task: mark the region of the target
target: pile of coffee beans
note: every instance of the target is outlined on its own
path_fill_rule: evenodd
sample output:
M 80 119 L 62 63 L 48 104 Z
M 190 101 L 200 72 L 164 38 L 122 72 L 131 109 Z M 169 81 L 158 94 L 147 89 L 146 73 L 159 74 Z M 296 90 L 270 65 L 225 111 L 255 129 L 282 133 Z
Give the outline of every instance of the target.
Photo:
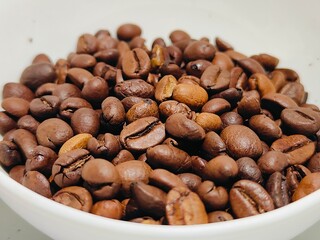
M 317 105 L 306 103 L 307 95 L 296 71 L 286 68 L 278 68 L 278 58 L 265 53 L 249 56 L 235 50 L 230 44 L 217 37 L 212 44 L 209 38 L 193 39 L 186 31 L 176 30 L 170 33 L 170 45 L 162 38 L 155 39 L 150 47 L 146 45 L 141 28 L 134 24 L 122 24 L 117 30 L 115 38 L 106 30 L 100 30 L 93 35 L 87 33 L 79 36 L 75 52 L 53 63 L 47 55 L 39 53 L 21 75 L 20 82 L 11 82 L 4 85 L 3 92 L 2 111 L 0 115 L 0 132 L 3 136 L 0 146 L 0 163 L 13 179 L 42 196 L 73 208 L 110 218 L 148 224 L 185 225 L 219 222 L 265 213 L 289 204 L 320 188 L 320 112 Z

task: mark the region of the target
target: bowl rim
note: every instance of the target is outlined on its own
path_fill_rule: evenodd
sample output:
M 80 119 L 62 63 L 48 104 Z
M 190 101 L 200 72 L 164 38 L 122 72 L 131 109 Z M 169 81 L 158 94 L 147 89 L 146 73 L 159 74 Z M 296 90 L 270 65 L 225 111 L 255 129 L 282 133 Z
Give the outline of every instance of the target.
M 314 192 L 298 201 L 290 203 L 289 205 L 259 215 L 223 222 L 196 225 L 180 226 L 158 225 L 140 224 L 119 220 L 111 219 L 85 212 L 69 207 L 42 196 L 25 187 L 9 177 L 9 175 L 2 171 L 0 171 L 0 196 L 6 193 L 14 195 L 24 199 L 26 205 L 30 204 L 57 217 L 76 222 L 96 228 L 108 230 L 109 229 L 115 232 L 130 232 L 130 234 L 137 235 L 141 234 L 146 235 L 150 235 L 157 231 L 157 237 L 168 237 L 172 238 L 182 236 L 198 234 L 199 237 L 206 235 L 210 232 L 214 232 L 217 234 L 230 231 L 244 231 L 247 229 L 253 229 L 265 225 L 266 222 L 278 222 L 282 220 L 287 219 L 302 212 L 306 209 L 319 204 L 320 194 L 320 190 Z M 3 199 L 5 203 L 15 211 L 14 207 L 9 204 Z M 23 218 L 25 217 L 17 213 Z

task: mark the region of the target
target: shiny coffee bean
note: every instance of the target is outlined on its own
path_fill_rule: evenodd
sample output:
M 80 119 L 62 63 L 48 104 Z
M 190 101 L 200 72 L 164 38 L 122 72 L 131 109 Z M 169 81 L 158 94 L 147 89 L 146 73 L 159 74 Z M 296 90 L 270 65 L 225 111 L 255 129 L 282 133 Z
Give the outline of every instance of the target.
M 176 175 L 167 170 L 159 168 L 157 169 L 155 169 L 150 173 L 149 178 L 150 184 L 158 187 L 166 192 L 167 192 L 173 188 L 176 187 L 187 187 L 181 179 Z
M 105 133 L 104 135 L 100 135 L 96 138 L 92 137 L 88 139 L 86 146 L 86 147 L 94 157 L 98 157 L 103 158 L 110 160 L 114 157 L 120 152 L 121 148 L 121 146 L 119 140 L 113 135 L 109 133 Z M 129 160 L 133 160 L 134 158 L 133 157 Z
M 95 66 L 96 62 L 96 61 L 95 57 L 89 54 L 74 54 L 69 61 L 71 69 L 72 68 L 82 68 L 87 69 Z
M 52 95 L 53 92 L 58 85 L 59 84 L 53 83 L 44 83 L 46 84 L 42 84 L 40 87 L 39 86 L 35 92 L 35 97 L 40 97 L 46 95 Z
M 7 98 L 12 97 L 22 98 L 28 101 L 30 101 L 34 98 L 34 94 L 29 88 L 22 84 L 21 83 L 9 82 L 10 83 L 6 83 L 3 87 L 2 94 L 3 99 Z
M 201 110 L 201 112 L 206 112 L 215 114 L 220 115 L 224 113 L 229 111 L 231 108 L 231 106 L 229 102 L 222 98 L 213 98 L 204 104 Z
M 23 177 L 25 173 L 25 166 L 23 165 L 17 165 L 12 168 L 11 168 L 9 172 L 9 176 L 14 180 L 19 183 L 22 184 Z
M 37 98 L 33 99 L 30 103 L 30 111 L 31 115 L 35 117 L 37 119 L 41 119 L 41 120 L 56 116 L 59 110 L 60 105 L 60 101 L 58 97 L 49 95 L 46 95 L 39 98 Z
M 47 179 L 44 175 L 37 171 L 29 171 L 25 173 L 22 180 L 22 185 L 35 192 L 45 197 L 50 198 L 51 198 L 52 194 L 51 192 L 50 185 Z
M 222 122 L 220 117 L 218 115 L 210 113 L 206 113 L 204 112 L 196 115 L 195 122 L 202 127 L 205 131 L 206 132 L 213 131 L 217 132 L 221 130 L 222 126 Z
M 266 69 L 264 70 L 270 71 L 274 70 L 277 66 L 279 62 L 279 59 L 275 57 L 268 54 L 262 53 L 262 54 L 250 56 L 258 62 Z
M 239 171 L 238 172 L 238 177 L 241 179 L 245 179 L 253 181 L 258 183 L 261 184 L 263 183 L 263 179 L 261 171 L 258 166 L 256 162 L 251 158 L 247 157 L 241 157 L 243 158 L 239 158 L 236 162 L 238 166 Z
M 250 74 L 261 73 L 261 74 L 265 74 L 265 71 L 262 65 L 257 61 L 252 58 L 242 58 L 244 59 L 237 60 L 238 65 L 246 72 Z
M 91 104 L 89 102 L 82 98 L 76 97 L 68 97 L 68 98 L 62 101 L 60 105 L 59 112 L 60 117 L 61 117 L 64 119 L 70 120 L 75 111 L 81 108 L 92 108 Z
M 292 198 L 293 201 L 296 201 L 306 196 L 319 189 L 320 189 L 320 173 L 316 172 L 317 173 L 312 173 L 303 178 L 301 182 L 299 184 Z
M 213 64 L 209 61 L 201 59 L 193 61 L 192 61 L 187 64 L 186 67 L 187 74 L 198 77 L 199 78 L 201 77 L 203 73 L 206 69 L 208 67 L 212 65 Z
M 289 204 L 291 202 L 290 200 L 289 191 L 287 185 L 286 177 L 284 176 L 279 172 L 274 172 L 269 178 L 266 184 L 266 189 L 270 195 L 273 200 L 275 207 L 275 208 L 279 208 Z
M 141 34 L 142 30 L 138 25 L 130 23 L 128 23 L 121 25 L 117 30 L 117 35 L 118 39 L 125 41 L 129 41 L 133 39 L 134 37 L 142 35 Z
M 262 173 L 267 174 L 272 174 L 275 172 L 280 172 L 284 170 L 289 164 L 289 162 L 285 153 L 277 151 L 270 151 L 260 157 L 257 162 L 258 166 Z
M 172 43 L 174 43 L 184 40 L 190 40 L 191 38 L 189 34 L 188 33 L 184 31 L 179 29 L 180 30 L 174 30 L 174 31 L 170 33 L 169 37 Z
M 128 80 L 121 82 L 117 83 L 115 87 L 114 86 L 115 95 L 120 99 L 122 99 L 129 96 L 133 96 L 145 98 L 152 98 L 154 94 L 154 88 L 152 85 L 141 79 L 131 79 L 133 80 Z
M 122 59 L 122 69 L 125 75 L 129 78 L 146 78 L 151 68 L 151 64 L 150 59 L 148 55 L 143 49 L 139 48 L 134 48 L 134 49 L 125 53 Z
M 13 143 L 9 141 L 0 141 L 0 162 L 1 166 L 8 167 L 12 167 L 14 166 L 22 163 L 22 159 L 17 147 L 16 144 Z
M 307 98 L 307 94 L 305 91 L 304 87 L 301 83 L 297 82 L 289 82 L 283 86 L 280 91 L 280 93 L 288 96 L 294 100 L 298 105 L 304 104 Z
M 92 138 L 92 135 L 87 133 L 81 133 L 76 135 L 75 135 L 69 139 L 63 144 L 59 150 L 58 154 L 59 156 L 72 150 L 79 149 L 87 148 L 87 144 L 90 138 Z
M 52 92 L 52 95 L 59 97 L 59 98 L 61 102 L 66 99 L 70 97 L 81 97 L 81 93 L 80 89 L 76 86 L 72 84 L 68 83 L 63 83 L 65 84 L 60 84 L 55 87 Z
M 233 48 L 230 44 L 219 37 L 216 37 L 215 39 L 215 43 L 218 49 L 223 52 L 223 51 L 232 50 L 233 50 Z
M 213 59 L 216 51 L 215 47 L 211 44 L 204 41 L 195 41 L 187 45 L 184 51 L 184 60 L 187 62 L 193 61 L 197 60 L 202 59 L 210 61 Z
M 188 119 L 191 119 L 192 117 L 192 112 L 190 108 L 185 104 L 174 100 L 168 100 L 159 104 L 159 111 L 162 118 L 166 119 L 170 116 L 176 113 L 181 113 L 185 115 Z
M 226 54 L 222 52 L 216 52 L 215 56 L 212 61 L 212 64 L 220 67 L 221 70 L 225 70 L 230 71 L 234 66 L 234 64 L 231 58 Z
M 36 134 L 36 131 L 40 123 L 33 117 L 30 115 L 26 115 L 20 118 L 19 119 L 17 123 L 18 128 L 27 130 L 34 134 Z
M 87 34 L 83 34 L 78 38 L 77 45 L 76 49 L 77 53 L 84 53 L 91 54 L 97 51 L 98 44 L 97 39 L 96 37 L 90 34 L 86 33 Z
M 243 118 L 238 113 L 234 112 L 226 112 L 221 115 L 220 118 L 222 122 L 222 129 L 223 129 L 230 125 L 243 125 Z
M 93 214 L 104 217 L 114 219 L 120 220 L 122 218 L 124 209 L 123 210 L 123 206 L 117 199 L 113 199 L 111 200 L 104 200 L 98 201 L 95 203 L 93 205 L 90 211 Z
M 126 162 L 132 160 L 136 159 L 135 158 L 132 154 L 132 153 L 125 149 L 121 149 L 123 150 L 120 150 L 118 154 L 113 158 L 112 162 L 115 166 L 121 163 Z
M 126 116 L 127 123 L 130 123 L 141 118 L 148 117 L 154 117 L 159 118 L 159 113 L 158 106 L 156 102 L 150 99 L 143 99 L 143 100 L 139 102 L 134 105 L 127 111 Z
M 19 149 L 21 153 L 23 158 L 26 159 L 32 156 L 34 148 L 38 145 L 36 136 L 30 132 L 24 129 L 18 129 L 13 131 L 11 137 L 12 137 L 11 141 L 16 144 Z
M 207 133 L 206 134 L 204 140 L 201 146 L 201 148 L 203 151 L 204 157 L 207 159 L 211 159 L 221 154 L 225 153 L 226 149 L 226 146 L 224 142 L 221 138 L 216 132 L 211 131 Z
M 287 184 L 289 191 L 290 196 L 292 196 L 299 184 L 303 178 L 311 173 L 309 169 L 302 165 L 292 165 L 286 169 L 286 178 Z
M 30 105 L 28 101 L 22 98 L 12 97 L 8 97 L 10 98 L 6 98 L 2 101 L 1 106 L 6 112 L 7 113 L 11 115 L 11 116 L 18 117 L 18 118 L 28 114 Z
M 92 135 L 92 136 L 96 136 L 98 133 L 100 126 L 100 122 L 99 115 L 93 109 L 89 108 L 81 108 L 77 110 L 76 110 L 72 116 L 71 119 L 71 126 L 75 134 L 84 133 L 88 133 Z
M 270 79 L 264 74 L 262 73 L 254 73 L 256 74 L 252 74 L 248 80 L 249 89 L 252 90 L 257 90 L 259 93 L 261 97 L 269 93 L 275 93 L 276 91 L 276 90 Z
M 197 188 L 198 188 L 202 181 L 201 177 L 193 173 L 180 173 L 182 174 L 178 174 L 178 175 L 182 181 L 190 190 L 195 192 Z

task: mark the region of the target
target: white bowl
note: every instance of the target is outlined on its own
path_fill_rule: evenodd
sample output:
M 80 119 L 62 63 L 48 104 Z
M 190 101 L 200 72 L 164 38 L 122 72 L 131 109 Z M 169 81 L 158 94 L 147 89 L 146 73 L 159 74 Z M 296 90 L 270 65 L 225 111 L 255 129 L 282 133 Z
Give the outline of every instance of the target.
M 32 0 L 34 1 L 13 0 L 11 1 L 1 1 L 0 6 L 0 67 L 1 90 L 5 82 L 18 81 L 21 72 L 31 61 L 32 57 L 41 52 L 47 53 L 54 61 L 61 57 L 66 57 L 69 52 L 75 49 L 77 37 L 84 32 L 93 33 L 105 27 L 113 32 L 121 23 L 132 22 L 139 24 L 143 29 L 143 36 L 149 40 L 148 45 L 157 36 L 168 36 L 171 31 L 178 28 L 186 30 L 195 38 L 206 36 L 212 40 L 217 35 L 228 41 L 239 51 L 249 55 L 256 53 L 269 53 L 280 58 L 280 66 L 295 69 L 299 74 L 309 94 L 309 101 L 319 105 L 320 97 L 318 93 L 320 86 L 320 17 L 318 13 L 320 2 L 316 0 L 312 1 L 287 0 L 277 1 L 251 1 L 247 0 L 237 1 L 174 1 L 170 0 L 154 1 L 108 1 L 104 0 L 90 1 L 68 1 L 62 0 L 48 1 Z M 82 240 L 93 239 L 150 240 L 179 239 L 183 240 L 200 239 L 260 239 L 290 239 L 305 230 L 320 219 L 320 190 L 299 201 L 277 210 L 257 216 L 221 223 L 183 227 L 171 226 L 149 226 L 107 219 L 72 209 L 54 202 L 34 193 L 10 179 L 3 169 L 0 169 L 0 196 L 6 204 L 35 227 L 54 239 L 75 239 Z

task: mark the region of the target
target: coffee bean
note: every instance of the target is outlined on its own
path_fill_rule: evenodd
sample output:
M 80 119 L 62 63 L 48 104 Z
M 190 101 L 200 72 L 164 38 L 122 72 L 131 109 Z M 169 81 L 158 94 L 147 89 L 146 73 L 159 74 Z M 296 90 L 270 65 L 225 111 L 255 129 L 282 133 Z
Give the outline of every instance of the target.
M 261 109 L 261 105 L 259 97 L 256 97 L 254 93 L 256 91 L 254 90 L 251 91 L 247 93 L 248 94 L 242 97 L 242 98 L 238 104 L 237 110 L 240 115 L 245 119 L 248 119 L 253 116 L 256 115 L 260 114 L 262 110 Z
M 174 100 L 167 100 L 169 101 L 165 101 L 159 104 L 159 111 L 161 116 L 165 119 L 166 119 L 170 116 L 177 113 L 181 113 L 185 115 L 188 119 L 191 119 L 192 117 L 192 112 L 190 108 L 185 104 Z
M 177 175 L 179 176 L 179 177 L 182 181 L 190 190 L 195 192 L 197 188 L 198 188 L 202 181 L 201 177 L 193 173 L 182 173 Z
M 231 106 L 229 102 L 222 98 L 213 98 L 204 104 L 201 110 L 201 112 L 206 112 L 215 114 L 220 115 L 230 110 L 231 108 Z
M 50 189 L 50 185 L 47 179 L 44 175 L 37 171 L 29 171 L 25 173 L 22 180 L 22 185 L 35 192 L 45 197 L 50 198 L 52 197 L 52 194 Z
M 67 71 L 67 75 L 74 84 L 80 88 L 82 88 L 84 84 L 90 80 L 93 76 L 89 71 L 81 68 L 72 68 Z
M 167 196 L 166 209 L 166 217 L 168 221 L 169 225 L 185 225 L 202 224 L 208 222 L 208 217 L 204 206 L 202 202 L 197 194 L 192 192 L 186 188 L 174 188 L 170 190 Z
M 289 164 L 286 154 L 278 151 L 270 151 L 260 157 L 257 162 L 258 166 L 262 173 L 267 174 L 272 174 L 275 172 L 280 172 L 284 170 Z
M 129 78 L 143 78 L 147 77 L 151 67 L 151 64 L 150 59 L 148 55 L 145 51 L 140 48 L 136 48 L 132 50 L 125 53 L 122 59 L 122 69 L 125 75 Z
M 265 74 L 265 71 L 261 64 L 257 61 L 252 58 L 245 58 L 237 60 L 238 65 L 246 72 L 250 74 L 258 73 Z
M 119 191 L 121 186 L 121 180 L 118 172 L 115 166 L 107 160 L 103 159 L 96 158 L 91 160 L 84 163 L 81 173 L 81 177 L 84 181 L 83 186 L 91 193 L 93 197 L 99 200 L 111 199 L 115 197 Z
M 96 215 L 108 218 L 120 220 L 122 218 L 123 214 L 123 207 L 121 203 L 117 200 L 115 199 L 111 199 L 113 200 L 106 200 L 98 201 L 95 203 L 93 205 L 90 211 L 92 213 Z
M 72 68 L 82 68 L 87 69 L 95 66 L 96 62 L 96 61 L 95 57 L 89 54 L 74 54 L 70 60 L 69 60 L 71 69 Z
M 167 192 L 173 188 L 176 187 L 187 187 L 181 179 L 176 175 L 167 170 L 158 168 L 159 169 L 155 169 L 150 173 L 149 178 L 150 184 L 154 185 Z
M 230 44 L 219 37 L 216 37 L 215 40 L 216 45 L 220 52 L 221 51 L 233 50 L 233 48 Z
M 243 118 L 238 113 L 234 112 L 226 112 L 221 115 L 220 118 L 222 122 L 222 129 L 223 129 L 230 125 L 243 125 Z
M 1 166 L 8 167 L 12 167 L 18 164 L 20 164 L 22 163 L 22 159 L 17 147 L 16 144 L 13 143 L 9 141 L 0 141 L 0 162 Z
M 215 47 L 211 44 L 204 41 L 195 41 L 191 43 L 184 49 L 183 56 L 184 54 L 184 60 L 187 62 L 193 61 L 197 60 L 202 59 L 210 61 L 213 59 L 216 51 Z
M 212 64 L 211 62 L 203 59 L 199 59 L 199 60 L 192 61 L 187 64 L 186 67 L 187 74 L 195 76 L 199 78 L 200 78 L 203 73 L 207 67 L 211 66 Z
M 52 199 L 57 202 L 70 207 L 86 212 L 89 212 L 92 207 L 93 200 L 90 194 L 85 188 L 77 186 L 69 186 L 71 187 L 67 187 L 63 188 L 57 192 L 53 195 Z
M 211 159 L 221 154 L 225 153 L 226 149 L 226 146 L 224 142 L 221 138 L 216 132 L 213 131 L 209 131 L 211 132 L 206 133 L 204 140 L 201 147 L 204 153 L 203 154 L 206 159 Z
M 30 105 L 28 101 L 22 98 L 12 97 L 8 97 L 10 98 L 5 98 L 2 102 L 1 106 L 6 112 L 12 116 L 17 117 L 21 117 L 28 114 L 29 109 L 29 105 Z
M 134 105 L 127 111 L 126 116 L 127 123 L 130 123 L 141 118 L 148 117 L 154 117 L 159 118 L 159 113 L 158 106 L 156 102 L 150 99 L 143 99 L 143 100 L 139 102 Z
M 228 70 L 224 70 L 220 68 L 220 67 L 216 65 L 212 65 L 207 67 L 201 76 L 201 81 L 200 83 L 202 87 L 211 93 L 215 93 L 220 92 L 228 88 L 229 87 L 230 79 L 230 73 Z
M 46 55 L 47 54 L 42 53 L 43 54 L 39 54 L 35 56 L 32 62 L 32 64 L 42 62 L 52 63 L 51 62 L 50 58 Z
M 96 52 L 93 56 L 99 61 L 102 61 L 107 64 L 114 66 L 116 65 L 119 59 L 120 55 L 118 49 L 108 49 L 100 51 Z
M 208 214 L 208 222 L 211 223 L 227 221 L 233 220 L 233 219 L 232 215 L 224 211 L 214 211 L 209 213 Z
M 293 201 L 296 201 L 306 196 L 319 189 L 320 189 L 320 173 L 316 172 L 317 173 L 312 173 L 303 178 L 301 182 L 299 184 L 292 198 Z
M 205 131 L 206 132 L 213 131 L 217 132 L 221 130 L 222 124 L 221 118 L 217 115 L 216 114 L 208 113 L 202 112 L 204 113 L 199 113 L 196 117 L 195 122 L 202 127 Z
M 92 78 L 88 81 L 84 83 L 81 93 L 83 98 L 85 99 L 93 105 L 100 105 L 105 98 L 108 97 L 109 93 L 109 87 L 107 82 L 102 78 L 97 76 Z
M 274 70 L 277 66 L 279 62 L 279 59 L 275 57 L 268 54 L 262 53 L 264 54 L 254 55 L 250 57 L 254 59 L 258 62 L 266 69 L 264 70 L 270 71 Z
M 248 59 L 249 58 L 245 55 L 232 49 L 230 49 L 223 52 L 228 55 L 233 61 L 237 62 L 244 59 Z
M 140 36 L 142 31 L 140 27 L 138 25 L 130 23 L 128 23 L 121 25 L 117 30 L 117 36 L 120 40 L 129 41 L 133 39 L 134 37 L 139 36 Z
M 174 89 L 177 84 L 177 81 L 174 76 L 170 75 L 166 75 L 159 81 L 155 89 L 155 97 L 158 102 L 162 102 L 170 98 L 171 98 Z
M 289 82 L 283 86 L 280 91 L 280 93 L 288 96 L 294 100 L 298 105 L 300 105 L 306 101 L 306 94 L 307 94 L 304 89 L 304 87 L 301 83 L 297 82 Z
M 118 98 L 122 99 L 129 96 L 133 96 L 145 98 L 152 98 L 154 94 L 154 87 L 146 82 L 140 79 L 135 79 L 133 80 L 127 80 L 116 84 L 114 88 L 115 93 Z
M 60 105 L 59 114 L 61 118 L 65 119 L 70 120 L 75 111 L 81 108 L 92 108 L 91 104 L 87 101 L 84 99 L 76 97 L 68 97 L 68 98 L 62 101 Z
M 14 180 L 22 185 L 23 175 L 24 177 L 25 171 L 25 166 L 23 165 L 17 165 L 12 168 L 11 169 L 9 172 L 9 176 Z
M 121 149 L 123 150 L 120 150 L 118 154 L 113 158 L 112 162 L 115 166 L 121 163 L 126 162 L 132 160 L 136 159 L 135 158 L 132 154 L 132 153 L 125 149 Z
M 241 179 L 245 179 L 253 181 L 258 183 L 261 184 L 263 183 L 263 179 L 262 174 L 256 162 L 252 159 L 248 157 L 241 157 L 243 158 L 239 158 L 236 162 L 238 166 L 239 171 L 238 173 L 238 177 Z
M 15 129 L 19 126 L 17 126 L 17 122 L 5 112 L 0 112 L 0 134 L 3 135 L 11 130 Z
M 255 159 L 259 157 L 262 153 L 262 145 L 260 140 L 256 134 L 249 128 L 245 126 L 241 125 L 231 125 L 222 130 L 220 135 L 222 139 L 225 143 L 227 148 L 228 153 L 235 158 L 248 157 Z
M 22 98 L 28 101 L 30 101 L 34 98 L 34 94 L 29 88 L 24 85 L 20 83 L 8 82 L 10 83 L 6 83 L 3 87 L 3 89 L 2 93 L 3 99 L 7 98 L 12 97 Z
M 59 97 L 59 98 L 61 102 L 66 99 L 70 97 L 81 97 L 81 93 L 80 89 L 76 86 L 72 84 L 68 83 L 63 83 L 65 84 L 60 84 L 55 87 L 52 92 L 52 95 Z
M 60 101 L 58 97 L 56 96 L 46 95 L 39 98 L 37 98 L 33 99 L 30 103 L 30 111 L 31 115 L 37 119 L 43 120 L 51 117 L 55 117 L 57 114 L 59 110 L 60 105 Z
M 34 148 L 38 145 L 37 142 L 35 135 L 28 131 L 23 129 L 17 129 L 12 133 L 12 137 L 11 141 L 16 144 L 22 154 L 23 159 L 27 159 L 32 156 Z
M 284 176 L 279 172 L 274 172 L 269 178 L 266 185 L 266 189 L 272 198 L 275 205 L 275 208 L 279 208 L 289 204 L 290 203 L 290 199 L 287 186 L 286 177 Z
M 251 90 L 257 90 L 259 93 L 261 97 L 269 93 L 275 93 L 276 91 L 276 90 L 270 79 L 264 74 L 260 73 L 254 73 L 256 74 L 252 74 L 248 80 L 249 88 Z
M 70 65 L 68 61 L 64 59 L 58 59 L 55 65 L 55 69 L 57 77 L 56 81 L 54 81 L 58 84 L 62 84 L 66 82 L 66 80 L 69 68 L 70 68 Z M 38 87 L 37 91 L 39 89 Z
M 313 155 L 309 161 L 307 166 L 310 171 L 313 172 L 320 172 L 320 153 L 315 153 L 317 154 Z
M 243 70 L 243 69 L 239 67 L 235 67 L 231 69 L 230 74 L 230 81 L 229 86 L 230 88 L 234 88 L 244 90 L 246 89 L 248 84 L 248 80 L 247 76 Z
M 54 90 L 55 90 L 58 85 L 59 84 L 53 83 L 44 83 L 46 84 L 42 84 L 40 87 L 39 86 L 35 92 L 35 96 L 38 97 L 40 97 L 46 95 L 52 95 Z
M 231 58 L 226 54 L 222 52 L 216 52 L 214 59 L 212 60 L 212 64 L 215 65 L 219 66 L 221 70 L 224 70 L 231 71 L 231 70 L 234 66 L 234 64 Z
M 301 165 L 292 165 L 286 169 L 286 177 L 287 185 L 289 190 L 289 194 L 291 197 L 296 190 L 299 184 L 303 178 L 311 173 L 305 166 Z
M 238 102 L 241 100 L 243 93 L 244 92 L 240 89 L 233 88 L 229 88 L 227 89 L 222 91 L 218 93 L 211 96 L 211 99 L 216 98 L 222 98 L 226 100 L 230 103 L 231 107 L 232 108 L 236 107 Z
M 248 180 L 240 180 L 234 184 L 230 192 L 230 202 L 233 213 L 238 218 L 256 215 L 260 214 L 274 210 L 274 205 L 273 200 L 266 190 L 259 184 L 255 182 Z
M 92 136 L 93 135 L 85 133 L 81 133 L 72 137 L 63 144 L 59 150 L 59 156 L 63 154 L 72 150 L 86 148 L 89 140 Z
M 293 82 L 297 81 L 298 82 L 300 81 L 299 74 L 298 76 L 297 72 L 292 69 L 284 68 L 278 68 L 275 70 L 282 72 L 284 74 L 287 81 Z
M 174 31 L 170 33 L 169 37 L 172 43 L 174 43 L 184 40 L 189 40 L 191 39 L 190 35 L 186 32 L 182 30 L 174 30 Z
M 94 36 L 90 34 L 87 33 L 82 35 L 78 38 L 77 47 L 77 53 L 84 53 L 91 54 L 97 51 L 98 43 L 97 38 Z

